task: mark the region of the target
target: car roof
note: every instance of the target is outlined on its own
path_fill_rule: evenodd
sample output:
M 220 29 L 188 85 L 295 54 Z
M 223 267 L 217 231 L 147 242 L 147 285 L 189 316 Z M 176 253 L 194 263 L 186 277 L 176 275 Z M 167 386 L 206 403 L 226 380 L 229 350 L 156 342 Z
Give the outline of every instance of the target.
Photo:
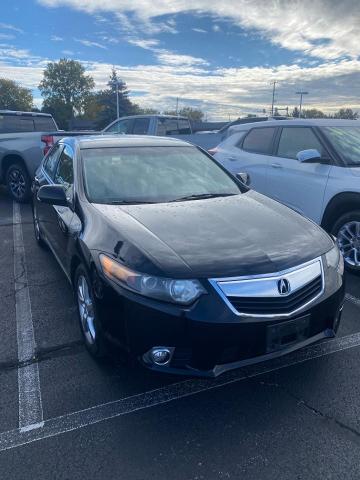
M 77 144 L 80 149 L 105 148 L 127 147 L 170 146 L 193 146 L 189 143 L 175 138 L 169 137 L 150 136 L 142 135 L 130 135 L 116 134 L 108 135 L 104 134 L 104 135 L 79 136 L 77 137 L 64 137 L 61 141 L 71 144 Z
M 254 128 L 266 127 L 303 126 L 323 126 L 321 127 L 330 126 L 360 126 L 360 121 L 356 120 L 330 119 L 299 119 L 295 118 L 293 119 L 281 120 L 281 123 L 277 120 L 270 120 L 266 121 L 249 123 L 230 126 L 229 130 L 233 132 L 240 131 L 248 130 Z
M 47 113 L 37 112 L 28 112 L 20 111 L 4 110 L 0 110 L 0 115 L 19 116 L 27 116 L 48 117 L 52 117 L 52 115 Z

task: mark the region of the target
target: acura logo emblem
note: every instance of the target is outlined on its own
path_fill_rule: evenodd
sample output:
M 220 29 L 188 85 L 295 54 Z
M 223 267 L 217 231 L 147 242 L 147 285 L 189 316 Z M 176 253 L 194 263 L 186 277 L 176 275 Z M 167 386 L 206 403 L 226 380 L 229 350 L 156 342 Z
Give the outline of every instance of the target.
M 283 279 L 278 280 L 277 284 L 280 295 L 286 295 L 290 293 L 291 289 L 289 281 L 285 278 L 281 278 Z

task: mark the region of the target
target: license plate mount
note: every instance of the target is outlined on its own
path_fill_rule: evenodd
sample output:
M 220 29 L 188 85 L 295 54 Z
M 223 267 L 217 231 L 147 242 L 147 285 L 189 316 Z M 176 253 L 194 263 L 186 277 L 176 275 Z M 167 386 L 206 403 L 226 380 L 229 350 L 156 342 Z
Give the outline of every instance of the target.
M 267 326 L 266 343 L 266 349 L 267 353 L 278 351 L 289 347 L 302 341 L 306 340 L 309 336 L 310 314 L 302 317 L 295 319 Z

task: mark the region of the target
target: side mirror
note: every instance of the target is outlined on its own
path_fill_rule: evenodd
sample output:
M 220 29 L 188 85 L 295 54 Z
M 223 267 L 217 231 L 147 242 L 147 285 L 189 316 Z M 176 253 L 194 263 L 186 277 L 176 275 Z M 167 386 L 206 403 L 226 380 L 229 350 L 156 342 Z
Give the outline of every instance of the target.
M 40 202 L 53 205 L 62 206 L 68 206 L 68 201 L 66 197 L 65 188 L 61 185 L 44 185 L 38 190 L 37 194 L 37 198 Z
M 236 174 L 237 179 L 241 181 L 241 182 L 247 186 L 249 186 L 251 181 L 250 175 L 248 173 L 244 172 L 241 172 Z
M 303 150 L 297 153 L 296 157 L 298 161 L 303 162 L 321 163 L 321 155 L 317 149 L 306 149 L 308 150 Z

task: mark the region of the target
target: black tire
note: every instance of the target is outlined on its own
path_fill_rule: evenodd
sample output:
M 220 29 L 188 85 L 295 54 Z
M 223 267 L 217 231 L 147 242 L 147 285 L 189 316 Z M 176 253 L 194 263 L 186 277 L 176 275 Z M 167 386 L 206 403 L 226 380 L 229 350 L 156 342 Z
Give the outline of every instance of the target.
M 46 249 L 47 249 L 47 245 L 43 238 L 41 231 L 41 228 L 38 219 L 35 203 L 33 203 L 33 209 L 32 207 L 33 217 L 34 235 L 37 243 L 41 248 Z
M 15 162 L 9 166 L 7 170 L 5 175 L 5 179 L 8 191 L 10 195 L 13 199 L 19 203 L 24 203 L 28 201 L 30 197 L 31 191 L 31 181 L 27 171 L 25 167 L 20 163 Z
M 358 234 L 356 234 L 356 223 L 360 224 L 360 210 L 353 210 L 342 215 L 335 221 L 331 229 L 331 233 L 337 238 L 338 244 L 341 251 L 344 255 L 344 262 L 346 270 L 356 274 L 360 274 L 360 229 Z M 343 247 L 347 244 L 344 243 L 342 233 L 341 235 L 342 229 L 347 225 L 353 225 L 350 231 L 354 233 L 354 237 L 352 240 L 352 244 L 356 248 L 358 252 L 357 256 L 359 265 L 354 265 L 355 261 L 354 253 L 347 255 L 348 249 Z
M 104 336 L 99 313 L 99 309 L 96 298 L 94 294 L 91 280 L 86 268 L 80 264 L 77 268 L 74 276 L 74 280 L 73 284 L 75 300 L 77 304 L 78 315 L 80 328 L 86 348 L 93 357 L 97 359 L 102 359 L 108 356 L 108 348 Z M 93 312 L 93 332 L 89 327 L 86 331 L 85 323 L 83 315 L 81 302 L 79 294 L 79 284 L 84 280 L 86 281 L 89 297 L 92 303 L 92 307 L 88 309 L 88 313 Z

